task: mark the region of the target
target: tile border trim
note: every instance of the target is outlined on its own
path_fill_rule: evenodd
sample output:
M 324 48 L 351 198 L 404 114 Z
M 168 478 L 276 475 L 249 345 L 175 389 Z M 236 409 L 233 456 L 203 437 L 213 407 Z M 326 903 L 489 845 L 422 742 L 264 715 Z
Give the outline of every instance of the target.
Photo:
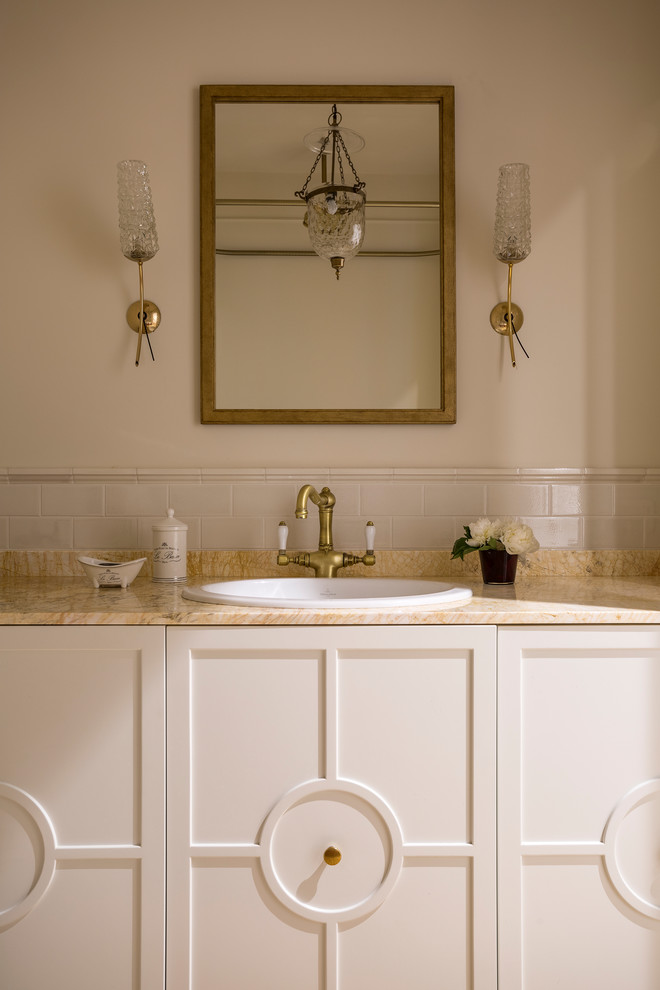
M 638 482 L 660 483 L 660 468 L 552 468 L 532 467 L 512 468 L 466 467 L 443 468 L 327 467 L 209 467 L 205 468 L 71 467 L 0 467 L 0 484 L 57 483 L 104 484 L 123 483 L 216 483 L 235 484 L 297 481 L 304 478 L 326 483 L 415 483 L 420 484 L 455 483 L 501 483 L 572 484 Z

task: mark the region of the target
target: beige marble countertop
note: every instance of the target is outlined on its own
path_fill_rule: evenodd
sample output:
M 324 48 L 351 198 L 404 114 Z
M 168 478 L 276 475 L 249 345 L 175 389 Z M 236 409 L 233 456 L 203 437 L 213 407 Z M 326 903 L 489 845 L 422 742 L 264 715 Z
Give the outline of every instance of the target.
M 0 625 L 89 625 L 241 625 L 484 624 L 521 624 L 660 623 L 660 576 L 614 576 L 572 575 L 520 576 L 512 587 L 485 586 L 474 574 L 461 578 L 438 574 L 439 579 L 470 587 L 474 596 L 468 604 L 446 607 L 365 608 L 328 610 L 238 607 L 197 603 L 183 598 L 179 585 L 156 584 L 141 574 L 128 589 L 109 588 L 93 589 L 84 578 L 67 576 L 35 577 L 0 571 Z

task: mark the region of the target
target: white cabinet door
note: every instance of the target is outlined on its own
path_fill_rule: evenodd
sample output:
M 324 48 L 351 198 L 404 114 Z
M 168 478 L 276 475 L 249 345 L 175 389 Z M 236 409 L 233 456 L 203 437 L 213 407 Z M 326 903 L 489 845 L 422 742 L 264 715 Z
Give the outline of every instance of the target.
M 660 629 L 650 626 L 625 627 L 517 628 L 500 630 L 498 672 L 500 990 L 583 990 L 657 990 L 660 985 Z
M 380 627 L 168 629 L 168 987 L 173 990 L 349 990 L 414 988 L 418 990 L 494 990 L 496 977 L 495 862 L 495 628 Z
M 18 627 L 0 629 L 0 985 L 7 990 L 156 990 L 164 985 L 164 634 L 163 628 Z

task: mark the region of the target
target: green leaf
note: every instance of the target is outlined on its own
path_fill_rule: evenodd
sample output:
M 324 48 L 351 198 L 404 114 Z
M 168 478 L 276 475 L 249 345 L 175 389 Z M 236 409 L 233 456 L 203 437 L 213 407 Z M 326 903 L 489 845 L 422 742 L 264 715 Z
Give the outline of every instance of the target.
M 459 558 L 463 560 L 465 555 L 478 549 L 477 547 L 470 546 L 467 542 L 469 535 L 469 528 L 465 526 L 468 536 L 466 537 L 462 537 L 456 540 L 453 546 L 451 559 Z

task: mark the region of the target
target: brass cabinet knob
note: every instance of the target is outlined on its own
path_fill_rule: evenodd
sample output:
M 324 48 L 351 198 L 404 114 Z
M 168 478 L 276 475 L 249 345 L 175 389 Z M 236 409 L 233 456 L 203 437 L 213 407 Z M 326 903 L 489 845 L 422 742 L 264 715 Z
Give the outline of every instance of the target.
M 329 846 L 324 852 L 323 856 L 325 863 L 331 866 L 337 865 L 341 860 L 341 853 L 335 846 Z

